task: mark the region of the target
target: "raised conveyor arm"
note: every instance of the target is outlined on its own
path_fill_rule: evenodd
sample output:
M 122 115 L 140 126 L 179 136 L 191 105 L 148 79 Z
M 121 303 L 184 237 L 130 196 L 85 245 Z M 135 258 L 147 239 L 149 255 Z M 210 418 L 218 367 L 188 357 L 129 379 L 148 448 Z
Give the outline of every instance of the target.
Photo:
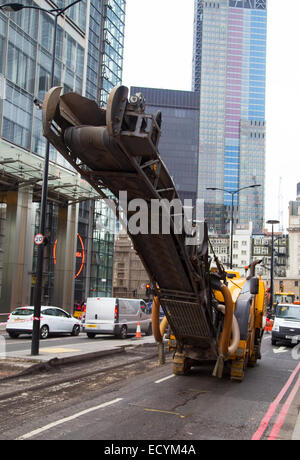
M 96 103 L 75 93 L 69 93 L 61 96 L 61 87 L 52 88 L 46 95 L 43 106 L 43 131 L 45 136 L 64 157 L 99 194 L 102 198 L 108 198 L 105 190 L 109 190 L 114 196 L 114 202 L 119 207 L 120 192 L 126 192 L 128 203 L 135 199 L 143 200 L 146 205 L 145 211 L 148 215 L 148 234 L 135 234 L 128 229 L 128 233 L 147 271 L 163 309 L 179 343 L 195 343 L 207 350 L 208 355 L 215 359 L 218 353 L 215 311 L 212 305 L 212 293 L 209 274 L 206 224 L 203 224 L 202 244 L 198 247 L 185 245 L 187 235 L 184 230 L 177 235 L 174 215 L 170 214 L 170 232 L 154 234 L 151 230 L 153 216 L 151 212 L 151 200 L 166 200 L 170 202 L 178 197 L 174 183 L 158 151 L 158 145 L 161 133 L 161 113 L 155 116 L 146 114 L 144 100 L 141 95 L 132 96 L 128 101 L 128 89 L 120 85 L 111 92 L 106 110 L 99 108 Z M 136 211 L 126 210 L 128 223 Z M 184 218 L 183 212 L 181 218 L 183 224 Z

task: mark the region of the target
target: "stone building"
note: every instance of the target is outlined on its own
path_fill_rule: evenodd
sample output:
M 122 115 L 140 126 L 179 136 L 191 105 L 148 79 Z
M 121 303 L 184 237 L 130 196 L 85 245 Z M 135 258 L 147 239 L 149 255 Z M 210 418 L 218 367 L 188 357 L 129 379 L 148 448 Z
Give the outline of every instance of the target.
M 139 257 L 133 247 L 131 240 L 127 234 L 121 233 L 115 238 L 114 254 L 113 277 L 113 297 L 132 298 L 145 298 L 146 290 L 146 286 L 149 282 L 149 277 Z

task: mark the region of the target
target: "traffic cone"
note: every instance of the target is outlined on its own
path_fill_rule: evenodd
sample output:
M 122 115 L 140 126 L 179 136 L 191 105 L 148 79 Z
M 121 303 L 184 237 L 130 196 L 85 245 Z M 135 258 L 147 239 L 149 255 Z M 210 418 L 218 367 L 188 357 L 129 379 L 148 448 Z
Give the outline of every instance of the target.
M 136 338 L 140 338 L 142 337 L 141 334 L 141 330 L 140 321 L 138 321 L 137 325 L 136 334 Z

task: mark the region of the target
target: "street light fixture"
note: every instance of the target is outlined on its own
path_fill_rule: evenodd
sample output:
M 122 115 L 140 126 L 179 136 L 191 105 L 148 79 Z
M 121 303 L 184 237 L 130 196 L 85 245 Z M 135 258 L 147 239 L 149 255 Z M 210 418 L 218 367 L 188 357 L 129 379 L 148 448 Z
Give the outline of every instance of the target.
M 31 355 L 35 356 L 39 354 L 40 326 L 41 303 L 42 291 L 43 264 L 44 256 L 44 250 L 47 239 L 44 243 L 38 246 L 36 284 L 34 296 L 34 304 L 33 327 L 32 336 Z M 52 61 L 50 81 L 50 87 L 54 86 L 55 69 L 56 49 L 57 26 L 59 17 L 64 14 L 66 10 L 83 0 L 75 0 L 67 6 L 63 8 L 57 8 L 48 10 L 37 6 L 28 6 L 21 3 L 7 3 L 0 6 L 0 10 L 11 12 L 16 12 L 25 9 L 33 9 L 42 11 L 47 13 L 54 17 L 54 30 L 52 48 Z M 46 145 L 44 169 L 40 210 L 40 218 L 39 233 L 44 236 L 45 235 L 47 204 L 48 184 L 49 161 L 50 147 L 50 143 L 47 139 Z
M 23 9 L 23 5 L 22 5 L 18 3 L 11 3 L 9 4 L 5 4 L 0 6 L 0 10 L 1 9 L 5 11 L 12 12 L 18 11 L 22 9 Z
M 238 194 L 239 192 L 243 190 L 248 189 L 259 187 L 261 187 L 261 184 L 254 184 L 252 185 L 243 187 L 233 191 L 215 187 L 207 187 L 206 190 L 211 190 L 215 191 L 217 190 L 222 191 L 231 195 L 231 224 L 230 229 L 231 227 L 230 240 L 230 269 L 234 268 L 233 267 L 233 223 L 234 215 L 233 217 L 234 201 L 234 195 Z
M 272 231 L 271 250 L 271 258 L 270 283 L 270 290 L 269 309 L 272 314 L 273 303 L 274 293 L 274 225 L 281 223 L 277 220 L 269 220 L 265 223 L 272 225 Z

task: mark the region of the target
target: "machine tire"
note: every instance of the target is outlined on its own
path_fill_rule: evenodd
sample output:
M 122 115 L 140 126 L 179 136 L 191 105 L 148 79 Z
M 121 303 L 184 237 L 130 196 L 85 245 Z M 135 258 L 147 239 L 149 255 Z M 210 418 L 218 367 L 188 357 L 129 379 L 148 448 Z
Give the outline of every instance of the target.
M 189 372 L 191 368 L 192 360 L 189 358 L 185 357 L 182 353 L 178 353 L 176 352 L 173 359 L 173 373 L 176 375 L 187 375 Z
M 234 360 L 231 363 L 231 372 L 230 379 L 234 381 L 242 382 L 244 378 L 245 372 L 246 369 L 249 361 L 248 360 L 248 352 L 247 352 L 244 359 Z
M 94 339 L 96 335 L 95 333 L 87 332 L 87 337 L 91 339 Z

